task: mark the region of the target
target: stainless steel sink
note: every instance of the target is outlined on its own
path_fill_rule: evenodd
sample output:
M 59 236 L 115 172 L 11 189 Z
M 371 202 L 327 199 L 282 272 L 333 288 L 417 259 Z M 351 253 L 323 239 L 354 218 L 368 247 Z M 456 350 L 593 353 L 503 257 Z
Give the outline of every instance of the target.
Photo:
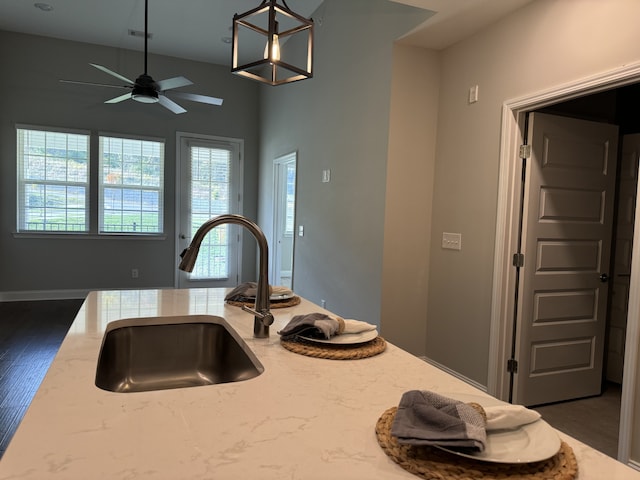
M 99 388 L 110 391 L 126 393 L 199 386 L 248 380 L 261 374 L 265 369 L 246 344 L 223 318 L 215 316 L 195 315 L 179 317 L 157 317 L 130 319 L 112 322 L 107 326 L 98 360 L 95 383 Z

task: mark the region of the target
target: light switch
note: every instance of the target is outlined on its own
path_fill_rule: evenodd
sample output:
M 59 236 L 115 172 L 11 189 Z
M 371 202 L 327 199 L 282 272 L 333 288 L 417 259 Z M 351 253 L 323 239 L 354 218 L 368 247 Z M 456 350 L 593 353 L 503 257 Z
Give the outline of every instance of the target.
M 461 250 L 461 233 L 451 233 L 443 232 L 442 239 L 442 248 L 445 249 Z
M 478 85 L 473 85 L 475 86 L 470 87 L 468 101 L 470 104 L 478 101 Z
M 331 178 L 331 173 L 330 169 L 326 169 L 322 171 L 322 181 L 323 183 L 327 183 L 330 182 Z
M 304 235 L 304 227 L 301 225 L 299 225 L 298 232 L 298 236 L 303 237 Z

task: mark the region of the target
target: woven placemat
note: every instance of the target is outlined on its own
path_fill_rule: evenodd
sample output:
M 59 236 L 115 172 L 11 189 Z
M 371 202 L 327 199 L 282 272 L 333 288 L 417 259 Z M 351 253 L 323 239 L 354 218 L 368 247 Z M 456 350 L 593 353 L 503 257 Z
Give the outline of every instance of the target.
M 386 341 L 379 336 L 374 339 L 365 343 L 354 345 L 324 344 L 320 344 L 309 342 L 299 338 L 287 340 L 281 338 L 281 345 L 288 350 L 303 355 L 319 358 L 338 360 L 348 360 L 368 358 L 382 353 L 386 348 Z
M 419 447 L 399 444 L 396 439 L 389 433 L 398 407 L 392 407 L 384 412 L 377 422 L 375 430 L 378 442 L 387 455 L 405 470 L 427 480 L 487 480 L 491 479 L 500 480 L 520 479 L 525 480 L 572 480 L 577 477 L 578 469 L 575 456 L 570 446 L 563 442 L 558 453 L 550 459 L 538 462 L 521 464 L 509 464 L 485 462 L 475 460 L 449 453 L 434 447 L 424 446 Z
M 301 303 L 301 299 L 299 296 L 295 296 L 289 299 L 280 301 L 279 300 L 270 302 L 270 308 L 272 309 L 292 307 L 297 305 Z M 226 303 L 230 305 L 239 307 L 246 306 L 253 308 L 256 303 L 254 301 L 248 302 L 241 302 L 237 301 L 227 300 Z

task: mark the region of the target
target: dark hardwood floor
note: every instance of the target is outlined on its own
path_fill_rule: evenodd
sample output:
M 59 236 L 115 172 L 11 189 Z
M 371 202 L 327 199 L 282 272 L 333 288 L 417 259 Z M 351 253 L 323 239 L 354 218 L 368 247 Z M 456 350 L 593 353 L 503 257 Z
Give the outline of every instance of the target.
M 58 350 L 62 341 L 82 304 L 83 300 L 53 300 L 42 301 L 0 302 L 0 457 L 4 454 L 5 450 Z

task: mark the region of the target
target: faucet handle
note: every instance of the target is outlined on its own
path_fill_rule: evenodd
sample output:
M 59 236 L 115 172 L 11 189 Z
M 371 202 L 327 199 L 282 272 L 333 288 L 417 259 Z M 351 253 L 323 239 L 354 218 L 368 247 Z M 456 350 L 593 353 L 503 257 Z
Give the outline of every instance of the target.
M 274 318 L 270 311 L 263 312 L 259 312 L 243 304 L 242 309 L 245 311 L 251 313 L 256 317 L 260 319 L 265 326 L 269 326 L 274 323 Z

